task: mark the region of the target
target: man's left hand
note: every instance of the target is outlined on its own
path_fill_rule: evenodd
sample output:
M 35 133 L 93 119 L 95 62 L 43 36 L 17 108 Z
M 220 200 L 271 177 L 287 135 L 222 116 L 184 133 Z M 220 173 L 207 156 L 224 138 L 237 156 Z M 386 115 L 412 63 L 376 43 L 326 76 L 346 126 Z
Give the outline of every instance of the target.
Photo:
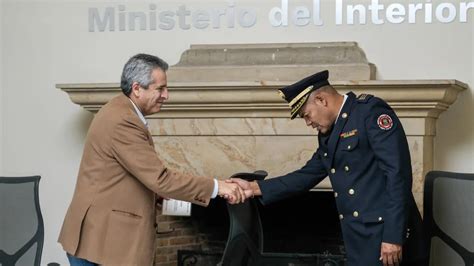
M 380 260 L 383 261 L 383 265 L 385 266 L 389 266 L 396 265 L 394 266 L 400 265 L 402 258 L 402 247 L 401 245 L 382 242 L 381 247 L 381 255 Z
M 169 198 L 163 197 L 157 194 L 156 195 L 155 199 L 156 209 L 161 211 L 162 210 L 163 200 L 169 200 Z

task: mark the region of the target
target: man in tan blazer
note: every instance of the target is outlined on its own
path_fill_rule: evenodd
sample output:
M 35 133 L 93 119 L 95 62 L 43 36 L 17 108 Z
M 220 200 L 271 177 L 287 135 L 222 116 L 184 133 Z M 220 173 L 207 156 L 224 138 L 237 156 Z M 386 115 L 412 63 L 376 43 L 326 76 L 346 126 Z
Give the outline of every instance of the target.
M 164 101 L 168 99 L 166 71 L 168 67 L 167 63 L 155 56 L 142 54 L 131 57 L 124 67 L 121 80 L 122 94 L 112 99 L 96 114 L 88 132 L 74 194 L 60 233 L 59 240 L 67 254 L 71 265 L 151 265 L 153 260 L 155 233 L 155 210 L 157 194 L 163 197 L 187 201 L 200 205 L 207 206 L 211 198 L 221 195 L 233 203 L 238 203 L 245 199 L 245 193 L 237 184 L 227 183 L 210 178 L 184 175 L 166 168 L 155 152 L 154 144 L 144 116 L 159 112 Z

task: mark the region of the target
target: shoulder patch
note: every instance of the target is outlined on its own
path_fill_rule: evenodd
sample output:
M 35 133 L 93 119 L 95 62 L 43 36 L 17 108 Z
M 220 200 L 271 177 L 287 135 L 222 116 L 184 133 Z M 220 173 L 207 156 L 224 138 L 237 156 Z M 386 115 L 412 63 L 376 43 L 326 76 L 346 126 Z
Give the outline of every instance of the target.
M 357 97 L 357 101 L 360 103 L 368 103 L 366 102 L 370 101 L 368 100 L 374 96 L 370 94 L 361 94 Z
M 393 121 L 391 117 L 387 114 L 383 114 L 379 116 L 377 120 L 377 123 L 380 129 L 385 130 L 389 130 L 391 129 L 393 125 Z

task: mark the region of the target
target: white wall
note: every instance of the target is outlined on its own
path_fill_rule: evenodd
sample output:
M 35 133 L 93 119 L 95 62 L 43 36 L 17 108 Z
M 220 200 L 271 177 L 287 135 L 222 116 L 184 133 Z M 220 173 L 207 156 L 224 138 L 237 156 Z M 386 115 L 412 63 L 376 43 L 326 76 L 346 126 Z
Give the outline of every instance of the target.
M 471 10 L 470 22 L 464 30 L 465 39 L 453 39 L 453 43 L 460 41 L 465 41 L 471 46 L 456 52 L 456 45 L 447 48 L 454 54 L 458 54 L 462 61 L 454 62 L 448 58 L 448 64 L 441 69 L 445 70 L 452 68 L 448 73 L 453 78 L 458 79 L 468 84 L 470 88 L 459 95 L 457 100 L 449 110 L 441 115 L 437 124 L 437 135 L 435 141 L 435 169 L 449 171 L 474 173 L 474 45 L 474 30 L 473 11 Z
M 31 1 L 5 0 L 1 14 L 3 23 L 3 56 L 2 61 L 3 93 L 0 97 L 4 132 L 2 139 L 3 173 L 10 175 L 40 174 L 43 178 L 40 185 L 41 205 L 46 226 L 46 236 L 43 257 L 44 264 L 54 261 L 66 264 L 66 258 L 56 241 L 64 215 L 73 191 L 85 136 L 92 115 L 70 101 L 67 94 L 55 88 L 56 83 L 118 82 L 123 64 L 133 54 L 143 52 L 157 54 L 172 64 L 177 62 L 181 53 L 191 44 L 214 43 L 255 43 L 356 41 L 366 53 L 369 60 L 376 65 L 379 79 L 458 79 L 471 85 L 471 89 L 462 93 L 456 103 L 438 120 L 435 155 L 436 169 L 474 172 L 472 164 L 474 147 L 473 124 L 474 119 L 472 89 L 474 85 L 473 60 L 473 33 L 474 10 L 469 14 L 469 23 L 452 22 L 448 24 L 434 23 L 367 25 L 334 25 L 334 7 L 325 8 L 325 26 L 319 27 L 312 25 L 301 27 L 272 28 L 268 23 L 267 14 L 271 7 L 279 5 L 281 1 L 235 1 L 238 7 L 247 6 L 258 10 L 258 23 L 253 27 L 246 29 L 239 27 L 228 29 L 183 30 L 176 27 L 173 31 L 88 32 L 88 7 L 118 6 L 112 1 L 104 2 L 82 1 Z M 227 6 L 227 1 L 213 0 L 173 1 L 156 1 L 159 9 L 175 10 L 183 3 L 192 10 Z M 148 3 L 126 3 L 127 9 L 147 10 Z M 297 0 L 293 3 L 310 6 L 311 0 Z M 322 1 L 327 7 L 333 1 Z

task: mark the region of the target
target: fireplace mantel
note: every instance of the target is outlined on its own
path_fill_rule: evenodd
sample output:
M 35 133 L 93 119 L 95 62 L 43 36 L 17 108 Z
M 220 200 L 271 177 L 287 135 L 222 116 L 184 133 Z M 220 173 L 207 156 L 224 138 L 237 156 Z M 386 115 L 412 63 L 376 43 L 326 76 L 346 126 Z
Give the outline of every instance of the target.
M 418 204 L 422 210 L 423 179 L 427 172 L 433 169 L 433 140 L 436 134 L 436 119 L 454 103 L 460 92 L 469 87 L 458 80 L 375 80 L 375 66 L 367 62 L 364 52 L 354 43 L 321 43 L 323 44 L 231 45 L 193 46 L 183 53 L 180 62 L 168 71 L 170 98 L 159 113 L 148 117 L 149 124 L 159 156 L 172 168 L 193 174 L 225 178 L 237 172 L 265 169 L 271 178 L 300 168 L 311 156 L 317 147 L 316 132 L 305 125 L 301 119 L 289 120 L 289 106 L 277 93 L 276 89 L 290 84 L 307 75 L 323 69 L 330 69 L 330 82 L 341 94 L 351 91 L 357 94 L 366 93 L 375 95 L 387 101 L 399 116 L 406 131 L 411 153 L 414 182 L 413 191 Z M 59 84 L 55 87 L 67 92 L 73 102 L 94 113 L 113 97 L 121 93 L 118 83 L 98 83 L 94 84 Z M 332 189 L 327 178 L 316 188 L 323 189 Z
M 295 81 L 283 82 L 262 81 L 258 82 L 211 82 L 170 82 L 169 87 L 171 98 L 166 103 L 161 112 L 153 116 L 163 118 L 177 118 L 181 117 L 190 118 L 215 118 L 219 117 L 228 118 L 236 117 L 241 118 L 249 117 L 284 118 L 288 117 L 288 105 L 277 93 L 277 89 L 290 84 Z M 367 80 L 365 81 L 332 81 L 331 83 L 339 92 L 344 93 L 351 91 L 357 94 L 364 93 L 373 94 L 386 100 L 397 112 L 400 117 L 425 117 L 436 118 L 456 100 L 458 93 L 467 88 L 466 84 L 456 80 Z M 120 93 L 119 83 L 92 83 L 90 84 L 59 84 L 55 86 L 68 93 L 71 101 L 92 112 L 96 112 L 109 100 Z

